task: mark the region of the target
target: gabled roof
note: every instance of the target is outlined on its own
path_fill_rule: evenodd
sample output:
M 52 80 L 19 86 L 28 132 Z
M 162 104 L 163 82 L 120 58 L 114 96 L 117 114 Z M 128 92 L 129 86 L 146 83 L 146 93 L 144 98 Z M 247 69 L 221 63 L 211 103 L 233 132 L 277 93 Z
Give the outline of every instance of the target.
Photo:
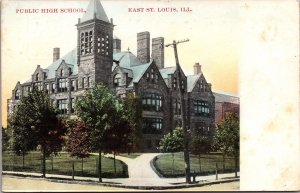
M 132 87 L 133 86 L 133 82 L 134 83 L 140 82 L 138 81 L 141 79 L 145 72 L 149 67 L 153 61 L 152 59 L 149 63 L 133 66 L 132 65 L 131 69 L 133 73 L 133 79 L 131 83 L 130 82 L 129 87 Z
M 65 63 L 69 64 L 68 66 L 72 67 L 72 74 L 78 74 L 77 57 L 77 49 L 73 49 L 72 51 L 66 54 L 66 55 L 59 59 L 54 62 L 45 69 L 48 70 L 48 75 L 47 77 L 48 79 L 55 78 L 55 72 L 63 60 L 65 61 Z
M 89 4 L 86 10 L 86 12 L 81 19 L 80 22 L 83 22 L 94 19 L 94 16 L 95 14 L 97 19 L 110 23 L 109 22 L 108 18 L 99 0 L 90 0 Z
M 169 74 L 174 74 L 176 70 L 176 66 L 171 67 L 163 68 L 159 70 L 161 74 L 163 79 L 169 78 L 168 77 Z
M 191 75 L 187 76 L 187 92 L 192 92 L 192 91 L 195 86 L 201 75 L 201 73 L 196 75 Z

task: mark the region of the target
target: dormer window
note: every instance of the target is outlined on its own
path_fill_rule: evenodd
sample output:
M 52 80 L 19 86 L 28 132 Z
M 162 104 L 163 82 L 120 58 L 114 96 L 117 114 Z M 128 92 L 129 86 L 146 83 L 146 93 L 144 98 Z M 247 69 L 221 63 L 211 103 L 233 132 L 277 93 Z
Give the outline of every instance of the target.
M 121 84 L 121 75 L 120 74 L 116 74 L 114 78 L 114 85 L 116 86 L 120 86 Z
M 21 93 L 19 89 L 18 88 L 15 92 L 15 99 L 18 100 L 20 99 L 21 95 Z
M 61 69 L 60 74 L 61 78 L 64 74 L 64 70 L 62 69 Z
M 72 73 L 72 72 L 71 68 L 67 69 L 69 70 L 69 77 Z

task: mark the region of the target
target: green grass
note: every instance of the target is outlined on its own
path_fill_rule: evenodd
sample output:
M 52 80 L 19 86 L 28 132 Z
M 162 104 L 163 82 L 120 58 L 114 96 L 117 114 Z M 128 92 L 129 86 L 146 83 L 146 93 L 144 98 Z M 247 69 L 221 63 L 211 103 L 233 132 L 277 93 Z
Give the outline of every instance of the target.
M 82 159 L 71 158 L 68 153 L 63 152 L 56 155 L 58 156 L 53 156 L 53 163 L 51 157 L 47 158 L 46 163 L 46 173 L 53 174 L 72 175 L 72 163 L 74 160 L 75 175 L 78 176 L 94 177 L 98 177 L 97 162 L 98 156 L 92 155 L 88 158 L 83 159 L 83 174 L 82 171 Z M 41 172 L 41 165 L 40 152 L 34 152 L 29 152 L 25 157 L 24 168 L 22 162 L 22 156 L 18 156 L 11 152 L 3 152 L 2 164 L 4 171 L 13 171 L 36 172 Z M 116 159 L 116 168 L 117 172 L 114 175 L 114 163 L 112 158 L 102 157 L 102 177 L 128 177 L 127 165 L 120 161 Z
M 122 153 L 121 155 L 120 153 L 120 156 L 127 157 L 133 159 L 143 154 L 144 153 L 129 153 L 131 154 L 126 153 Z
M 221 154 L 217 153 L 210 153 L 212 154 L 207 154 L 201 155 L 201 172 L 199 166 L 198 155 L 190 155 L 190 163 L 191 173 L 195 173 L 194 172 L 198 175 L 206 175 L 215 173 L 216 167 L 216 162 L 218 165 L 218 169 L 219 173 L 234 172 L 234 161 L 233 157 L 226 157 L 225 160 L 225 169 L 223 172 L 223 159 Z M 173 172 L 172 163 L 172 154 L 165 154 L 158 156 L 156 160 L 154 160 L 154 165 L 161 174 L 165 177 L 171 177 L 184 176 L 184 160 L 183 153 L 181 152 L 179 153 L 174 153 L 174 170 Z

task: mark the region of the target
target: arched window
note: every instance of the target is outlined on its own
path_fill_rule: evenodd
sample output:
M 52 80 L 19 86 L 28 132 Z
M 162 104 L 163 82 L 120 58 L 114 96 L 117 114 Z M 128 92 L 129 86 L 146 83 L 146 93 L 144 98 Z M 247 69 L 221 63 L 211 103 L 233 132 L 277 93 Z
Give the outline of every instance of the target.
M 38 81 L 39 79 L 39 73 L 37 73 L 35 79 L 35 81 Z
M 120 86 L 121 84 L 121 75 L 120 74 L 116 74 L 114 77 L 114 85 L 116 86 Z
M 21 93 L 19 89 L 18 88 L 15 92 L 15 99 L 18 100 L 20 99 L 21 95 Z
M 61 68 L 60 74 L 61 78 L 63 76 L 64 72 L 63 68 L 62 70 Z

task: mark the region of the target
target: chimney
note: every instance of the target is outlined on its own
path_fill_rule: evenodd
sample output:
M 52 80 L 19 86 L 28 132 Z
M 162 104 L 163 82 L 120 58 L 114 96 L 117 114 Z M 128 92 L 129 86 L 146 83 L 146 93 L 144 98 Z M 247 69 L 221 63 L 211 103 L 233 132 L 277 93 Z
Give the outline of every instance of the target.
M 147 30 L 146 32 L 141 32 L 137 34 L 137 58 L 139 59 L 141 63 L 146 63 L 150 62 L 150 34 Z
M 194 67 L 193 65 L 194 69 L 194 75 L 197 75 L 203 72 L 201 70 L 201 65 L 199 63 L 195 63 Z
M 113 40 L 113 52 L 121 52 L 121 40 L 117 37 L 115 36 Z
M 53 48 L 53 62 L 54 62 L 60 58 L 60 48 Z
M 162 37 L 156 37 L 158 38 L 153 38 L 152 41 L 152 58 L 155 62 L 158 68 L 160 69 L 164 68 L 164 38 Z

